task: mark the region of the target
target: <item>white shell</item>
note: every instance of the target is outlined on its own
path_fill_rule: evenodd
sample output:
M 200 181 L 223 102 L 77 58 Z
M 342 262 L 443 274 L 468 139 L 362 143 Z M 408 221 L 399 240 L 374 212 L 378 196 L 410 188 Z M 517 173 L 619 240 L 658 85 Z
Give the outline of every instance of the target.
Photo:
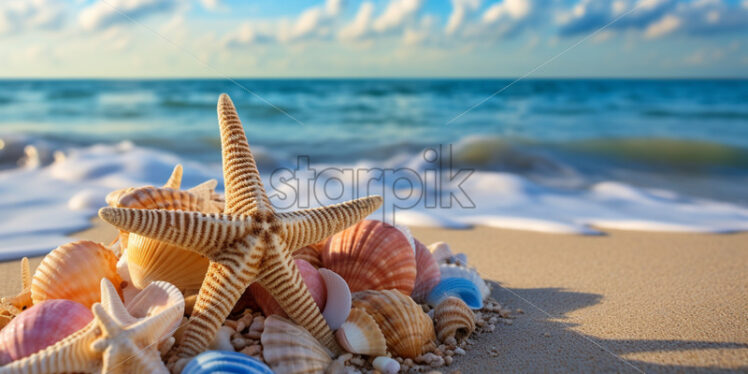
M 443 263 L 450 259 L 453 255 L 448 244 L 444 242 L 436 242 L 429 245 L 428 248 L 431 252 L 435 259 L 439 263 Z
M 326 285 L 327 293 L 326 303 L 322 314 L 332 331 L 337 330 L 347 319 L 352 306 L 352 298 L 350 290 L 347 284 L 343 278 L 332 270 L 320 268 L 319 272 L 323 279 Z
M 384 374 L 397 374 L 400 370 L 400 364 L 395 360 L 390 357 L 384 356 L 379 356 L 374 359 L 372 363 L 373 367 L 380 372 Z

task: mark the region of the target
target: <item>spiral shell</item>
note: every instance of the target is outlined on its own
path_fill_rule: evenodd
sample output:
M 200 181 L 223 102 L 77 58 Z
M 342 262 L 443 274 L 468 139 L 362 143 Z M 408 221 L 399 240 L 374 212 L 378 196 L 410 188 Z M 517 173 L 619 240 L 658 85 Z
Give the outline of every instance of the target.
M 370 290 L 353 293 L 353 307 L 362 309 L 374 319 L 385 337 L 388 350 L 395 355 L 402 357 L 414 358 L 435 348 L 435 334 L 432 319 L 409 297 L 404 295 L 396 290 L 384 290 L 376 291 Z
M 474 283 L 480 292 L 483 300 L 490 294 L 490 290 L 488 286 L 475 269 L 457 265 L 455 264 L 440 264 L 439 267 L 442 278 L 461 278 L 469 280 Z
M 332 361 L 330 354 L 307 330 L 282 317 L 275 315 L 266 318 L 263 332 L 261 336 L 261 343 L 263 347 L 263 356 L 265 360 L 276 374 L 297 373 L 322 373 Z
M 436 307 L 434 311 L 434 320 L 437 337 L 442 342 L 450 337 L 454 337 L 459 342 L 467 338 L 475 330 L 475 316 L 472 310 L 460 299 L 456 297 L 447 297 L 440 302 Z
M 241 353 L 222 351 L 206 351 L 193 358 L 181 372 L 183 374 L 206 374 L 219 372 L 226 374 L 273 374 L 272 370 L 266 365 L 260 361 L 254 358 Z
M 17 316 L 0 332 L 0 349 L 4 354 L 0 355 L 0 365 L 29 356 L 59 341 L 87 325 L 93 318 L 93 314 L 85 307 L 77 302 L 66 300 L 46 300 L 38 303 Z
M 325 282 L 317 269 L 304 260 L 296 259 L 294 261 L 299 270 L 302 278 L 313 298 L 317 306 L 322 310 L 325 306 L 327 295 L 326 286 Z M 260 307 L 265 315 L 268 316 L 275 314 L 286 317 L 287 315 L 276 301 L 257 281 L 250 285 L 250 291 L 256 302 Z
M 415 240 L 415 249 L 417 274 L 413 291 L 410 296 L 417 302 L 425 302 L 425 300 L 431 290 L 439 281 L 441 277 L 439 266 L 429 250 L 424 244 L 417 240 Z
M 173 245 L 132 233 L 125 233 L 126 239 L 121 241 L 127 243 L 126 255 L 131 279 L 137 288 L 143 288 L 153 281 L 167 281 L 183 291 L 194 291 L 200 288 L 209 264 L 209 260 L 193 252 L 185 250 Z M 134 189 L 118 199 L 118 207 L 140 209 L 157 209 L 199 211 L 206 205 L 205 201 L 189 192 L 155 187 L 145 187 Z
M 476 286 L 472 281 L 462 278 L 442 278 L 438 284 L 432 289 L 427 298 L 427 303 L 433 306 L 436 306 L 448 297 L 452 296 L 457 297 L 464 301 L 471 309 L 480 309 L 483 307 L 482 298 L 480 292 Z
M 42 261 L 33 276 L 31 287 L 31 297 L 35 305 L 43 300 L 56 299 L 64 299 L 77 302 L 88 308 L 100 300 L 100 283 L 102 278 L 108 278 L 114 285 L 121 297 L 121 286 L 122 280 L 117 271 L 117 260 L 114 254 L 103 245 L 89 241 L 77 241 L 60 246 L 49 253 Z
M 333 270 L 344 278 L 348 284 L 352 292 L 368 290 L 397 289 L 405 295 L 410 295 L 414 287 L 416 276 L 416 265 L 415 256 L 408 237 L 399 229 L 384 222 L 371 220 L 365 220 L 333 236 L 329 241 L 322 253 L 322 263 L 324 267 Z
M 373 318 L 363 310 L 358 308 L 353 308 L 350 313 L 347 320 L 343 324 L 335 333 L 338 342 L 344 350 L 351 353 L 358 354 L 378 356 L 382 356 L 386 354 L 386 343 L 384 335 Z

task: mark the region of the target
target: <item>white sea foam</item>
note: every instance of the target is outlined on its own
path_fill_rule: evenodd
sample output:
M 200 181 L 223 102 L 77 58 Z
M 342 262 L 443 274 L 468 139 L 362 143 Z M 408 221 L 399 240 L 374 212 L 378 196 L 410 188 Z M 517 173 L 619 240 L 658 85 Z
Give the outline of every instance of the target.
M 427 208 L 425 196 L 440 196 L 447 199 L 451 194 L 460 195 L 459 187 L 448 184 L 437 188 L 428 184 L 412 190 L 408 184 L 389 185 L 387 181 L 358 180 L 327 184 L 328 192 L 335 198 L 314 198 L 324 196 L 326 176 L 304 188 L 285 185 L 275 186 L 269 174 L 263 176 L 267 188 L 276 187 L 272 200 L 288 209 L 330 203 L 374 193 L 385 196 L 385 208 L 373 214 L 372 218 L 392 220 L 399 224 L 436 227 L 465 228 L 478 225 L 553 233 L 584 234 L 599 234 L 601 229 L 707 232 L 723 233 L 748 230 L 748 208 L 726 203 L 686 197 L 670 191 L 644 189 L 613 181 L 597 183 L 582 189 L 562 189 L 542 186 L 516 174 L 476 170 L 461 186 L 475 207 L 464 208 L 453 203 L 452 208 Z M 52 163 L 45 166 L 32 162 L 23 167 L 0 171 L 0 260 L 43 254 L 70 240 L 66 235 L 90 227 L 90 220 L 104 203 L 104 196 L 111 190 L 128 186 L 163 184 L 176 163 L 183 163 L 185 172 L 183 186 L 190 187 L 212 177 L 221 180 L 220 165 L 205 165 L 183 160 L 172 154 L 136 146 L 131 143 L 125 142 L 115 145 L 97 145 L 56 154 Z M 382 165 L 364 161 L 348 166 L 355 169 L 381 167 L 395 169 L 406 166 L 418 173 L 423 173 L 426 167 L 419 161 L 399 156 Z M 283 194 L 303 194 L 311 189 L 317 191 L 313 198 L 298 200 L 290 206 L 279 198 Z M 319 171 L 332 166 L 340 168 L 344 165 L 312 165 Z M 297 175 L 309 177 L 310 170 Z M 409 194 L 409 199 L 398 199 Z M 409 209 L 396 208 L 411 205 Z

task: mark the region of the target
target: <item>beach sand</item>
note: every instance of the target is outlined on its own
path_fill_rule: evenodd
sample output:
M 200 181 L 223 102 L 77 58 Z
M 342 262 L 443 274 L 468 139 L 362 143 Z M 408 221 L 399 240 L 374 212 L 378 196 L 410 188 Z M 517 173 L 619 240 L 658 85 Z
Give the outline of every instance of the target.
M 515 311 L 512 325 L 499 323 L 495 332 L 478 336 L 466 356 L 458 356 L 452 366 L 439 369 L 446 373 L 458 370 L 463 373 L 486 372 L 715 372 L 748 371 L 748 233 L 724 235 L 608 231 L 604 236 L 557 235 L 479 227 L 471 230 L 450 230 L 412 227 L 413 234 L 423 242 L 446 241 L 458 252 L 466 252 L 469 260 L 493 286 L 492 295 L 505 307 Z M 20 289 L 19 261 L 0 263 L 0 295 L 12 294 Z M 75 237 L 109 242 L 115 231 L 98 221 L 92 229 L 79 233 Z M 42 258 L 34 258 L 31 263 L 34 268 Z

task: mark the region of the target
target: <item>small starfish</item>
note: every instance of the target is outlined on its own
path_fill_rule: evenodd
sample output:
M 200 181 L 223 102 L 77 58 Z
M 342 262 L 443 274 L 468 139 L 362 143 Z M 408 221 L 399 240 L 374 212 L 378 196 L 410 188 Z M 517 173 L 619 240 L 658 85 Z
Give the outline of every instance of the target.
M 303 282 L 291 255 L 294 250 L 320 241 L 366 217 L 381 205 L 382 197 L 372 196 L 330 206 L 287 213 L 276 213 L 271 205 L 264 188 L 242 126 L 233 104 L 227 94 L 222 94 L 219 99 L 217 110 L 221 135 L 226 204 L 224 214 L 208 214 L 196 212 L 116 208 L 108 207 L 99 211 L 100 217 L 120 229 L 174 244 L 207 257 L 211 262 L 183 338 L 169 362 L 172 371 L 179 371 L 188 359 L 205 350 L 245 289 L 256 279 L 275 298 L 293 321 L 305 328 L 323 344 L 334 352 L 341 352 L 330 329 Z
M 157 349 L 157 343 L 174 330 L 174 322 L 179 320 L 183 314 L 184 303 L 180 293 L 174 286 L 164 282 L 155 282 L 151 285 L 157 287 L 177 301 L 159 310 L 153 315 L 138 319 L 131 315 L 122 303 L 112 283 L 104 277 L 101 283 L 102 302 L 92 305 L 94 320 L 83 328 L 60 341 L 30 356 L 12 362 L 0 368 L 0 374 L 32 374 L 82 372 L 121 373 L 168 373 Z
M 14 297 L 7 297 L 0 298 L 0 330 L 16 316 L 33 304 L 30 291 L 32 279 L 28 258 L 24 257 L 21 262 L 22 291 Z

